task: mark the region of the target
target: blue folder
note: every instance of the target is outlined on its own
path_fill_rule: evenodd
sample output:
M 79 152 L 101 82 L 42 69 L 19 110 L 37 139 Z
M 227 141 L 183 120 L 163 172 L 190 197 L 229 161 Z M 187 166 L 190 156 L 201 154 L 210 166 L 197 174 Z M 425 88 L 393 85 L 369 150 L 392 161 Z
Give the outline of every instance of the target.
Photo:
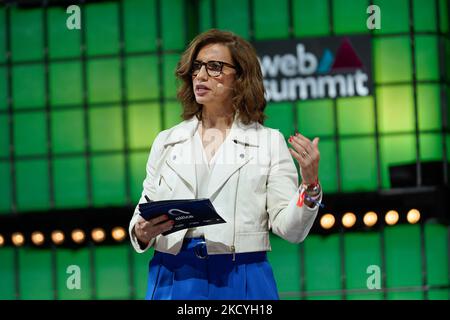
M 140 214 L 145 220 L 149 220 L 165 214 L 169 217 L 169 219 L 175 221 L 172 229 L 161 234 L 163 235 L 167 235 L 183 229 L 215 224 L 226 223 L 226 222 L 217 212 L 209 199 L 205 198 L 201 199 L 185 199 L 169 200 L 153 201 L 139 204 L 139 208 Z

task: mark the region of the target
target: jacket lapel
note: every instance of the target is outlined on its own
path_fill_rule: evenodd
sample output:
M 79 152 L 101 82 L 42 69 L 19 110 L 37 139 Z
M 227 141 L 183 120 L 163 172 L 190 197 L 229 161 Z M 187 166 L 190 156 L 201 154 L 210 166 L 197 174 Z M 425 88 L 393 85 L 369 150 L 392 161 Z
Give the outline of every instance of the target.
M 256 124 L 244 125 L 236 116 L 231 129 L 231 130 L 218 154 L 212 171 L 208 189 L 208 198 L 212 199 L 217 191 L 223 186 L 230 177 L 232 175 L 244 165 L 251 160 L 253 156 L 249 148 L 254 147 L 258 147 L 256 132 L 254 128 Z
M 169 145 L 173 145 L 173 149 L 166 161 L 167 164 L 188 186 L 195 197 L 196 193 L 195 159 L 193 153 L 193 136 L 198 124 L 198 120 L 195 116 L 192 118 L 173 130 L 164 145 L 165 148 Z

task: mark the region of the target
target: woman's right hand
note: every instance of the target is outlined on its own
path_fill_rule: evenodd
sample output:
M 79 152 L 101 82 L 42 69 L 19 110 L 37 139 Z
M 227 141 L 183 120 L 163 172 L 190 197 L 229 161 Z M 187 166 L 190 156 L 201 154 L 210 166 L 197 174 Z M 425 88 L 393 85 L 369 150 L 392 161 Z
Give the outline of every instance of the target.
M 168 219 L 168 215 L 163 215 L 147 221 L 140 216 L 139 217 L 137 222 L 134 227 L 134 231 L 136 236 L 139 241 L 145 244 L 149 243 L 151 239 L 157 236 L 162 233 L 172 229 L 174 221 Z

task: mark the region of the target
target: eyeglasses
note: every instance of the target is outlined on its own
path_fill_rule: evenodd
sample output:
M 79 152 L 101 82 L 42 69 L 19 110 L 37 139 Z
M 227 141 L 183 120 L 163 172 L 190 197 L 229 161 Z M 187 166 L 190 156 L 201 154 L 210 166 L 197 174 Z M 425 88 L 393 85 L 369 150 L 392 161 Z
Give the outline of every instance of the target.
M 227 66 L 231 68 L 236 69 L 236 67 L 235 66 L 225 62 L 221 61 L 211 61 L 205 62 L 197 61 L 197 60 L 193 62 L 191 72 L 192 76 L 194 77 L 198 75 L 203 65 L 205 65 L 207 74 L 211 77 L 218 77 L 222 72 L 224 66 Z

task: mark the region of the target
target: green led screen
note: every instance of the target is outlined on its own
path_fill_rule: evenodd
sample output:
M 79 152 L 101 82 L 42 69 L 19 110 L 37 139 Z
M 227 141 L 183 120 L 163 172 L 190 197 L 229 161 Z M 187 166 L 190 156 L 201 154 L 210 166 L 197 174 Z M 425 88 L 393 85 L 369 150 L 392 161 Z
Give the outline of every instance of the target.
M 126 207 L 134 206 L 140 196 L 147 158 L 153 140 L 159 132 L 180 122 L 181 107 L 176 99 L 177 84 L 174 71 L 181 53 L 195 34 L 213 27 L 233 31 L 250 41 L 366 34 L 371 36 L 374 90 L 372 96 L 272 103 L 267 106 L 267 126 L 279 129 L 286 138 L 297 130 L 309 137 L 320 137 L 320 178 L 325 194 L 386 190 L 392 188 L 389 167 L 423 161 L 448 161 L 450 157 L 450 62 L 449 0 L 399 0 L 241 0 L 237 1 L 217 0 L 125 0 L 98 2 L 81 6 L 82 30 L 68 30 L 65 26 L 68 15 L 62 6 L 23 8 L 11 5 L 0 5 L 0 195 L 0 214 L 17 214 L 55 209 L 96 208 L 111 206 Z M 377 232 L 338 234 L 327 236 L 311 235 L 298 247 L 273 236 L 270 256 L 278 283 L 281 299 L 448 299 L 448 230 L 443 226 L 431 223 L 424 226 L 396 226 Z M 139 255 L 127 243 L 116 247 L 93 247 L 80 250 L 49 250 L 0 248 L 0 299 L 91 299 L 144 298 L 147 264 L 151 254 Z M 379 265 L 383 271 L 384 288 L 397 290 L 386 292 L 368 290 L 366 268 L 370 265 Z M 68 290 L 65 284 L 67 266 L 73 264 L 82 266 L 84 287 L 79 291 Z M 382 16 L 381 30 L 368 30 L 366 7 L 371 4 L 379 5 Z

